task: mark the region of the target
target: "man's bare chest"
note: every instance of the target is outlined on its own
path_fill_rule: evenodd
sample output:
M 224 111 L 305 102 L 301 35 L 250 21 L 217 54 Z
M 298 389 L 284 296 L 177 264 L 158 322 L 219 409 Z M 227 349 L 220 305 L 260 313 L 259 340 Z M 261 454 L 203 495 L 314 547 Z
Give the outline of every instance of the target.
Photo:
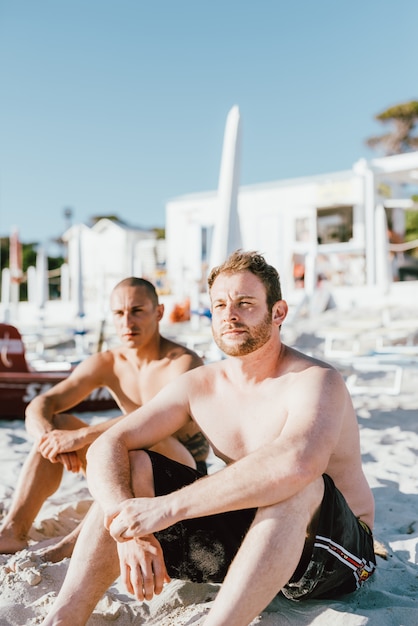
M 280 400 L 273 397 L 269 394 L 230 393 L 213 396 L 208 394 L 203 400 L 194 402 L 191 407 L 193 416 L 198 423 L 213 446 L 231 459 L 239 458 L 270 442 L 279 436 L 286 421 L 287 412 Z
M 125 362 L 117 366 L 111 376 L 110 384 L 113 391 L 123 405 L 124 408 L 129 407 L 128 411 L 131 411 L 138 407 L 146 403 L 154 397 L 166 383 L 165 378 L 165 371 L 160 371 L 156 368 L 149 367 L 140 369 L 136 368 L 131 364 Z

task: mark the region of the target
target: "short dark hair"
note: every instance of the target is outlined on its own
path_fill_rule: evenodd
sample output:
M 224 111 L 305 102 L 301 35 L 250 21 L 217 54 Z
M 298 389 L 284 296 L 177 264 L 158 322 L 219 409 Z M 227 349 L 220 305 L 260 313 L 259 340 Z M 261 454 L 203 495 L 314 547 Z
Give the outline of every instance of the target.
M 131 276 L 124 279 L 117 283 L 113 289 L 113 292 L 119 288 L 128 287 L 142 287 L 146 289 L 147 294 L 155 307 L 159 305 L 158 295 L 154 285 L 149 281 L 143 278 Z
M 279 274 L 275 268 L 267 263 L 262 255 L 254 251 L 244 251 L 240 249 L 232 253 L 223 264 L 213 268 L 209 274 L 208 279 L 209 291 L 211 289 L 216 278 L 222 273 L 228 273 L 232 274 L 238 272 L 249 271 L 258 277 L 266 288 L 266 299 L 268 308 L 271 313 L 274 304 L 282 298 Z

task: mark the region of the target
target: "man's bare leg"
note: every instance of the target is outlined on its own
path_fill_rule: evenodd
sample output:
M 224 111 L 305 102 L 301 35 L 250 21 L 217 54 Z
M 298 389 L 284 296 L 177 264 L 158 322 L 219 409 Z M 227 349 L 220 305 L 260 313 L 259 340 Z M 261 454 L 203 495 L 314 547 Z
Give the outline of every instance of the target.
M 22 468 L 10 509 L 2 522 L 0 529 L 0 553 L 12 554 L 28 546 L 28 535 L 33 522 L 45 500 L 57 490 L 61 482 L 63 467 L 61 463 L 54 464 L 43 458 L 34 445 Z
M 279 504 L 260 509 L 233 562 L 211 610 L 205 621 L 205 626 L 247 626 L 268 604 L 291 577 L 301 557 L 309 524 L 320 504 L 324 493 L 323 481 L 321 477 L 295 496 Z M 75 547 L 63 585 L 55 603 L 42 626 L 84 626 L 103 594 L 120 573 L 116 544 L 103 526 L 103 515 L 98 506 L 94 504 L 88 514 Z M 140 452 L 132 461 L 133 486 L 136 496 L 154 496 L 151 465 L 148 455 Z M 75 615 L 73 609 L 75 602 L 78 607 Z
M 0 554 L 11 554 L 23 549 L 28 546 L 28 534 L 38 513 L 46 499 L 56 491 L 61 483 L 63 472 L 63 465 L 59 463 L 52 463 L 43 457 L 37 450 L 38 446 L 34 445 L 23 465 L 18 481 L 10 509 L 0 525 Z M 74 429 L 85 426 L 84 422 L 71 415 L 61 415 L 56 417 L 56 426 L 61 428 Z
M 119 566 L 116 543 L 103 526 L 103 513 L 97 505 L 93 503 L 83 523 L 79 538 L 74 548 L 65 579 L 53 607 L 43 623 L 43 626 L 84 626 L 89 618 L 99 600 L 108 588 L 119 575 Z
M 263 611 L 291 577 L 297 566 L 303 551 L 307 529 L 322 500 L 324 489 L 323 481 L 321 477 L 294 497 L 277 505 L 259 509 L 253 522 L 234 560 L 222 585 L 211 610 L 204 622 L 205 626 L 246 626 Z
M 81 529 L 82 521 L 72 532 L 65 536 L 60 538 L 57 542 L 42 549 L 36 550 L 36 554 L 44 561 L 53 563 L 58 562 L 65 558 L 71 557 L 73 550 Z M 151 449 L 186 465 L 195 468 L 196 464 L 190 452 L 174 437 L 169 437 L 162 443 L 158 444 Z M 139 469 L 134 468 L 133 475 L 137 476 L 141 473 Z M 142 485 L 137 488 L 142 488 Z
M 45 562 L 56 563 L 66 558 L 71 557 L 76 542 L 81 531 L 81 527 L 84 521 L 81 521 L 70 533 L 57 539 L 57 541 L 45 547 L 37 549 L 35 548 L 36 554 Z
M 118 553 L 116 543 L 104 526 L 103 512 L 94 502 L 82 524 L 80 534 L 75 546 L 62 587 L 52 608 L 41 626 L 84 626 L 104 593 L 120 574 Z M 136 496 L 141 496 L 154 497 L 153 476 L 151 462 L 147 454 L 143 452 L 130 454 L 134 491 Z

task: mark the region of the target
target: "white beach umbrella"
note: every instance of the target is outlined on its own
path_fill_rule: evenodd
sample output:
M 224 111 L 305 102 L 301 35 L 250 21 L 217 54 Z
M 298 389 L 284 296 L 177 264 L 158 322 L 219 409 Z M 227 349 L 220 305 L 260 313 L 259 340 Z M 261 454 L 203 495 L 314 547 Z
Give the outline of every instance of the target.
M 35 301 L 38 309 L 41 315 L 49 298 L 48 267 L 48 260 L 46 252 L 43 246 L 38 248 L 36 259 L 36 288 Z
M 228 113 L 225 130 L 218 188 L 218 197 L 213 237 L 210 256 L 210 268 L 223 262 L 230 253 L 242 246 L 241 232 L 238 211 L 238 195 L 240 172 L 241 130 L 239 108 L 235 105 Z
M 388 228 L 385 207 L 380 203 L 376 208 L 375 213 L 375 256 L 376 278 L 376 285 L 385 293 L 387 292 L 392 281 L 390 261 L 389 248 Z
M 76 322 L 76 327 L 74 332 L 76 348 L 76 353 L 80 355 L 84 354 L 85 350 L 85 339 L 86 331 L 84 322 L 85 310 L 84 306 L 83 271 L 82 237 L 82 228 L 81 226 L 77 229 L 76 240 L 76 248 L 74 274 L 73 273 L 74 280 L 73 284 L 72 297 L 75 304 Z
M 20 282 L 21 284 L 23 274 L 22 269 L 22 245 L 19 238 L 19 233 L 17 227 L 13 227 L 9 240 L 9 257 L 10 279 L 10 294 L 11 303 L 14 309 L 14 315 L 16 316 L 17 312 L 17 308 L 20 298 Z
M 83 276 L 83 265 L 82 242 L 82 238 L 81 227 L 78 229 L 76 241 L 75 269 L 74 273 L 73 298 L 75 305 L 76 317 L 79 319 L 83 318 L 85 314 L 84 303 Z
M 2 321 L 6 323 L 10 323 L 10 282 L 11 284 L 10 269 L 8 268 L 3 268 L 1 276 L 2 276 L 1 287 L 1 293 L 2 315 Z
M 68 263 L 63 263 L 61 267 L 60 282 L 61 300 L 65 302 L 70 302 L 71 298 L 70 293 L 71 293 L 70 288 L 70 282 L 71 284 L 70 275 L 70 269 Z

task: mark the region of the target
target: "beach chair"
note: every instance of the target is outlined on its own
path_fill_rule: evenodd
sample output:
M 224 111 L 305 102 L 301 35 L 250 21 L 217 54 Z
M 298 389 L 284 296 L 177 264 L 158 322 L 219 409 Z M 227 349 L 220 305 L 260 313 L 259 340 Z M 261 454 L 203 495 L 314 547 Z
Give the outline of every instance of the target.
M 22 337 L 17 328 L 9 324 L 4 323 L 0 323 L 0 373 L 5 372 L 29 372 L 30 370 L 25 355 L 25 348 Z

